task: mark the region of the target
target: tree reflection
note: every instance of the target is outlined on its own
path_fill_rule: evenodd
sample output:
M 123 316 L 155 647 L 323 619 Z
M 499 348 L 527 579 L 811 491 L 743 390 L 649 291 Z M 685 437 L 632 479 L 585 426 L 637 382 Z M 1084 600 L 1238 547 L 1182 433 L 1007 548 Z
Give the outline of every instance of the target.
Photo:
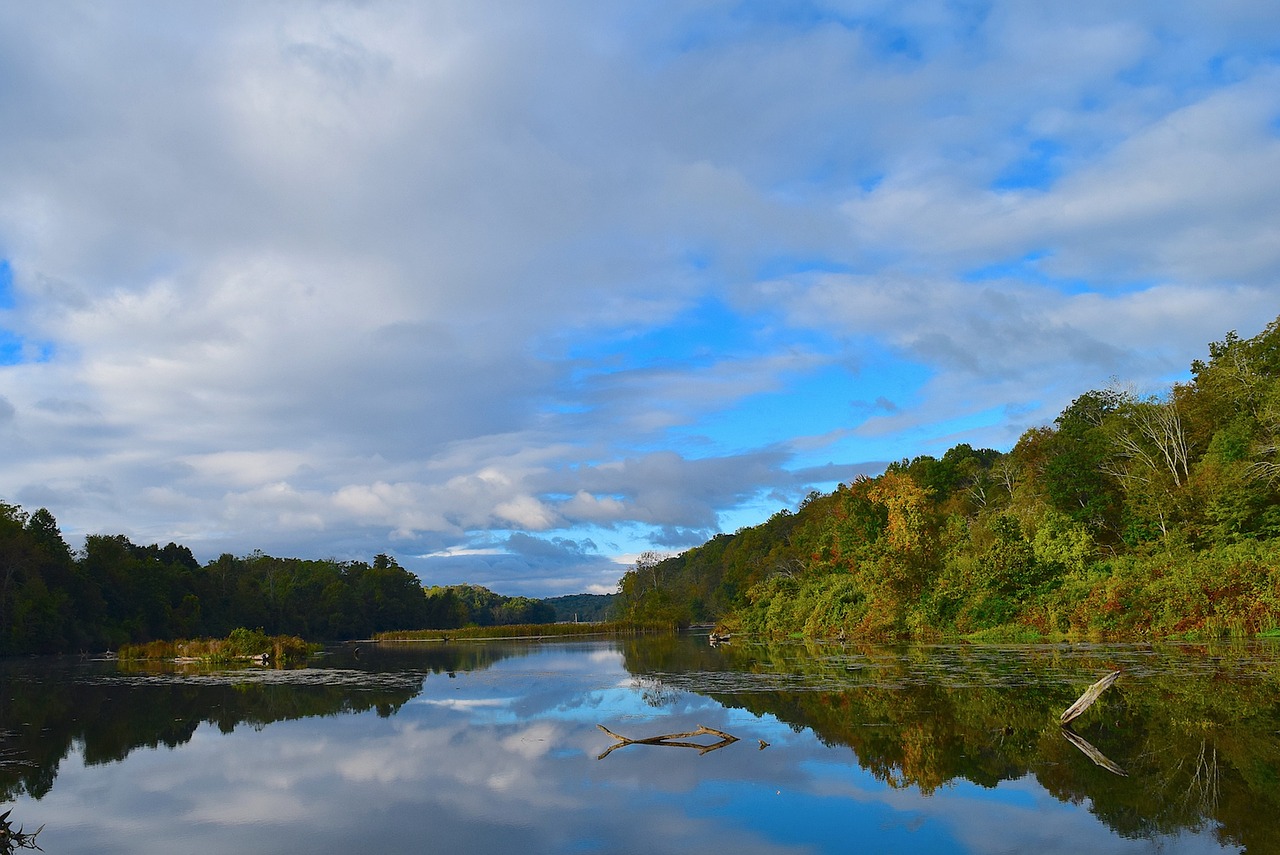
M 35 840 L 45 826 L 41 826 L 34 832 L 26 833 L 22 826 L 14 830 L 10 819 L 11 809 L 0 814 L 0 855 L 10 855 L 19 849 L 42 850 Z
M 225 734 L 244 724 L 259 729 L 276 722 L 315 716 L 331 716 L 375 711 L 380 717 L 391 717 L 409 700 L 421 692 L 427 675 L 479 670 L 526 650 L 514 645 L 366 645 L 332 651 L 321 667 L 280 672 L 183 667 L 171 664 L 77 663 L 54 659 L 0 664 L 0 782 L 0 803 L 24 794 L 39 799 L 51 791 L 61 762 L 78 745 L 87 766 L 119 761 L 138 748 L 176 747 L 189 741 L 201 724 L 211 724 Z
M 678 687 L 713 697 L 726 706 L 774 716 L 796 728 L 810 728 L 823 743 L 851 748 L 859 765 L 892 787 L 910 787 L 926 794 L 962 779 L 987 788 L 1032 774 L 1058 800 L 1084 805 L 1120 835 L 1141 837 L 1213 828 L 1221 840 L 1252 851 L 1280 851 L 1280 738 L 1280 653 L 1275 646 L 1125 648 L 1076 646 L 1001 647 L 953 646 L 735 645 L 718 649 L 691 642 L 650 647 L 642 643 L 625 645 L 626 665 L 633 674 L 683 674 Z M 1058 726 L 1059 715 L 1095 677 L 1120 665 L 1123 659 L 1127 674 L 1067 730 Z

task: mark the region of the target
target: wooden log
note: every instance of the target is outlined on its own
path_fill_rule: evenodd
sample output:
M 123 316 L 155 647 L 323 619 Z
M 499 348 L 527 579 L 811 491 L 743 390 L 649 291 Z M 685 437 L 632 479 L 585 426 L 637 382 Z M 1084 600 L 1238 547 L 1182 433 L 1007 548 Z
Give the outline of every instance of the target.
M 1060 715 L 1060 724 L 1065 725 L 1079 716 L 1097 700 L 1103 692 L 1115 682 L 1122 672 L 1117 670 L 1100 679 L 1093 684 L 1069 707 Z
M 693 731 L 667 734 L 638 739 L 634 739 L 615 733 L 599 723 L 597 727 L 618 741 L 597 757 L 602 759 L 615 750 L 626 745 L 658 745 L 697 749 L 700 755 L 722 748 L 739 740 L 738 738 L 719 730 L 702 726 Z M 713 735 L 719 737 L 719 741 L 712 744 L 682 741 L 700 735 Z

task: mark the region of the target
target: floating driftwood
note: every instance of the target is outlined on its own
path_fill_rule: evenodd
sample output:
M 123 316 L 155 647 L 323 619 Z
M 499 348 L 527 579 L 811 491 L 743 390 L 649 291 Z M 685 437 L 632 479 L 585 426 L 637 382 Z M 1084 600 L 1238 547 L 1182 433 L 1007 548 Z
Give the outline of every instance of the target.
M 1093 684 L 1081 695 L 1079 699 L 1064 711 L 1060 717 L 1060 724 L 1066 725 L 1080 715 L 1098 699 L 1102 693 L 1116 681 L 1121 673 L 1119 669 L 1102 678 Z
M 597 727 L 618 741 L 599 755 L 597 759 L 602 759 L 615 750 L 628 745 L 657 745 L 690 748 L 697 750 L 700 755 L 719 749 L 738 741 L 738 738 L 724 732 L 700 725 L 697 730 L 687 732 L 667 734 L 640 739 L 632 739 L 613 732 L 599 723 Z M 709 735 L 719 737 L 719 741 L 711 744 L 683 741 L 695 737 Z
M 1065 739 L 1083 753 L 1093 762 L 1100 767 L 1119 776 L 1127 777 L 1127 772 L 1108 758 L 1092 744 L 1069 728 L 1065 726 L 1061 728 L 1061 732 Z

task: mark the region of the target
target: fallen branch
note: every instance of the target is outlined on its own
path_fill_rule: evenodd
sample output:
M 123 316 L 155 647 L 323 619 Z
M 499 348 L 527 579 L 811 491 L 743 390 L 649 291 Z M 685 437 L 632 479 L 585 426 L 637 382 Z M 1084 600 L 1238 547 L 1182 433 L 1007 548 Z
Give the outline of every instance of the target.
M 616 749 L 629 745 L 656 745 L 692 748 L 697 750 L 700 755 L 719 749 L 738 741 L 738 738 L 724 732 L 700 725 L 697 730 L 687 732 L 667 734 L 639 739 L 632 739 L 613 732 L 599 723 L 597 727 L 618 741 L 597 757 L 601 760 Z M 718 742 L 711 744 L 683 741 L 693 737 L 711 734 L 720 738 Z
M 1080 715 L 1099 698 L 1102 693 L 1115 682 L 1122 673 L 1119 669 L 1102 678 L 1093 684 L 1081 695 L 1079 699 L 1064 711 L 1060 717 L 1060 724 L 1065 725 Z

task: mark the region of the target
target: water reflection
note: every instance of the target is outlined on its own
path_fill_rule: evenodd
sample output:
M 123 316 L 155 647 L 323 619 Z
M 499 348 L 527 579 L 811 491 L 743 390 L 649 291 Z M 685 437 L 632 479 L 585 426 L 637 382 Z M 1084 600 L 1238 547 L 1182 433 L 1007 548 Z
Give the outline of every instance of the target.
M 11 809 L 0 813 L 0 855 L 11 855 L 18 850 L 24 849 L 37 850 L 41 849 L 37 841 L 42 828 L 29 832 L 20 824 L 16 829 L 10 819 Z
M 1149 852 L 1152 839 L 1166 852 L 1276 851 L 1278 661 L 1271 648 L 891 648 L 707 645 L 705 639 L 642 639 L 623 643 L 444 645 L 348 650 L 307 671 L 122 672 L 105 663 L 10 665 L 0 677 L 0 796 L 28 826 L 47 825 L 40 844 L 49 852 L 574 852 L 681 852 L 730 849 L 740 853 L 875 851 L 912 852 Z M 633 737 L 693 732 L 702 724 L 740 739 L 708 754 L 637 744 L 597 761 L 613 742 L 597 725 Z M 1057 727 L 1057 715 L 1094 679 L 1116 665 L 1126 676 L 1074 725 L 1078 737 L 1128 776 L 1102 767 Z
M 1211 829 L 1220 841 L 1258 852 L 1280 852 L 1280 654 L 1273 643 L 1225 645 L 1101 645 L 879 647 L 746 645 L 710 651 L 678 645 L 629 647 L 628 667 L 643 674 L 661 674 L 665 684 L 698 688 L 726 705 L 773 716 L 796 727 L 810 729 L 827 744 L 851 747 L 859 765 L 892 788 L 914 788 L 927 795 L 961 780 L 989 788 L 1030 776 L 1063 803 L 1084 804 L 1114 831 L 1126 837 L 1145 838 Z M 1069 729 L 1058 727 L 1058 716 L 1098 674 L 1122 667 L 1125 677 Z

